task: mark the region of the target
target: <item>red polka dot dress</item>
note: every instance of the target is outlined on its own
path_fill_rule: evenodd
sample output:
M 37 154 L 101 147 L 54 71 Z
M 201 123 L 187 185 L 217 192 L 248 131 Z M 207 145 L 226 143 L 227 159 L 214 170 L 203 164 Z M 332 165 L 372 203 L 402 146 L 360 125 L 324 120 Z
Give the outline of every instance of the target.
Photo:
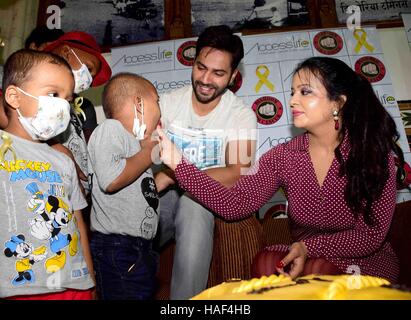
M 346 177 L 339 177 L 339 162 L 334 158 L 322 186 L 319 185 L 308 150 L 308 134 L 305 133 L 284 144 L 279 145 L 265 153 L 246 175 L 241 178 L 232 188 L 228 189 L 209 177 L 184 158 L 176 168 L 175 174 L 180 186 L 194 195 L 197 199 L 219 215 L 230 220 L 237 220 L 251 215 L 271 199 L 275 192 L 282 187 L 288 200 L 288 213 L 293 241 L 304 241 L 308 251 L 308 257 L 323 257 L 345 272 L 382 277 L 395 283 L 399 273 L 398 260 L 386 238 L 396 204 L 396 172 L 393 156 L 389 157 L 388 165 L 390 173 L 381 197 L 372 204 L 372 216 L 371 224 L 367 225 L 361 215 L 355 215 L 344 199 L 345 186 L 347 182 Z M 340 147 L 343 158 L 348 158 L 349 148 L 348 140 L 346 137 Z M 274 246 L 267 248 L 273 250 L 287 250 L 287 246 Z

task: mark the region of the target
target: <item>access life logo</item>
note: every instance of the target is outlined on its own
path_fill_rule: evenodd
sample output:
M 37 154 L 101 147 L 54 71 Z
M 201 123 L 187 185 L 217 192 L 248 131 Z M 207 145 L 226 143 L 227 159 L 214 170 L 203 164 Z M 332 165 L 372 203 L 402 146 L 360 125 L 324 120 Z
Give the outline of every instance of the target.
M 289 136 L 285 136 L 275 137 L 269 136 L 260 142 L 259 141 L 259 145 L 256 151 L 261 155 L 270 149 L 277 146 L 277 145 L 285 143 L 293 139 L 293 138 L 290 134 Z
M 174 70 L 166 72 L 162 72 L 146 73 L 142 75 L 153 84 L 156 89 L 158 94 L 162 94 L 170 91 L 182 88 L 186 86 L 191 86 L 191 68 L 183 68 L 185 69 Z
M 152 83 L 156 89 L 159 94 L 167 92 L 173 90 L 182 88 L 182 87 L 191 85 L 191 80 L 189 79 L 180 79 L 182 80 L 178 80 L 166 81 L 156 80 L 152 81 Z
M 313 44 L 316 50 L 321 53 L 325 55 L 334 55 L 341 51 L 343 47 L 343 40 L 340 35 L 334 32 L 330 31 L 324 31 L 316 34 L 313 40 Z
M 134 72 L 139 74 L 147 72 L 156 72 L 170 70 L 174 68 L 174 59 L 173 61 L 174 54 L 172 48 L 172 44 L 168 43 L 163 44 L 148 45 L 140 45 L 115 49 L 113 49 L 112 54 L 114 63 L 112 67 L 114 74 L 122 71 L 129 72 Z
M 383 106 L 386 107 L 396 106 L 397 105 L 395 97 L 389 94 L 382 92 L 378 91 L 380 90 L 375 90 L 376 95 L 377 97 L 380 101 Z
M 187 41 L 180 45 L 180 46 L 177 51 L 177 59 L 182 65 L 187 66 L 193 66 L 196 54 L 196 41 Z
M 303 50 L 310 50 L 310 41 L 302 36 L 291 35 L 291 37 L 283 38 L 278 41 L 270 41 L 266 38 L 259 38 L 257 42 L 251 46 L 245 54 L 245 56 L 252 54 L 266 55 L 272 54 L 276 54 L 286 52 L 298 51 Z
M 359 74 L 364 76 L 369 82 L 373 83 L 381 81 L 385 77 L 386 73 L 386 69 L 384 65 L 380 60 L 375 57 L 370 56 L 366 56 L 357 60 L 355 64 L 355 71 Z
M 252 108 L 256 114 L 258 123 L 265 125 L 271 125 L 277 122 L 281 117 L 283 113 L 283 108 L 282 104 L 279 100 L 274 97 L 268 96 L 264 96 L 259 98 L 253 103 Z

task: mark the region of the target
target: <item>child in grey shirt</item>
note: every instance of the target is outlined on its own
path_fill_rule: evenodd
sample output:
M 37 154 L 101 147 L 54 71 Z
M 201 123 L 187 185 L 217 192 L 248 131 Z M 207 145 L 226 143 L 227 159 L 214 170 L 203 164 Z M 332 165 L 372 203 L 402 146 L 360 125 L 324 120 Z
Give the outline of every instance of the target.
M 155 275 L 157 267 L 157 255 L 152 249 L 152 241 L 157 231 L 159 202 L 156 186 L 150 166 L 152 165 L 151 153 L 156 141 L 151 139 L 151 134 L 155 129 L 160 117 L 160 112 L 156 90 L 150 82 L 136 74 L 120 73 L 113 77 L 106 86 L 103 93 L 103 108 L 107 119 L 95 129 L 90 138 L 88 146 L 92 197 L 91 220 L 91 249 L 96 272 L 97 292 L 100 299 L 150 299 L 155 291 Z

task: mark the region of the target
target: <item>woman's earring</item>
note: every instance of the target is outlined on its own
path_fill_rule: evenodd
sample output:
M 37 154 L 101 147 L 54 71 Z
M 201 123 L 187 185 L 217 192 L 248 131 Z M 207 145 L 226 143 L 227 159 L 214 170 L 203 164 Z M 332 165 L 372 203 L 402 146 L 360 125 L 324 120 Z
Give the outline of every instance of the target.
M 339 130 L 339 122 L 338 111 L 336 110 L 334 111 L 333 112 L 333 116 L 335 124 L 335 126 L 334 124 L 335 130 Z

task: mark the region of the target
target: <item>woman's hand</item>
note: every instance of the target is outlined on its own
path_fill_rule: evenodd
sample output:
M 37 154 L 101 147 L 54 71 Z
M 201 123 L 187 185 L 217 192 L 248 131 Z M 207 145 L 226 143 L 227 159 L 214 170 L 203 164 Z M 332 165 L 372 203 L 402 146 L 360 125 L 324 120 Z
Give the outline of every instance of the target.
M 307 249 L 303 241 L 298 242 L 294 242 L 290 247 L 289 253 L 277 264 L 276 268 L 279 273 L 289 276 L 293 279 L 299 276 L 303 272 L 306 259 L 307 259 Z M 289 273 L 284 272 L 284 267 L 291 263 L 291 267 Z
M 180 163 L 182 158 L 182 154 L 166 135 L 159 125 L 158 127 L 157 125 L 157 131 L 159 136 L 158 139 L 159 139 L 160 157 L 164 164 L 174 171 L 179 163 Z

